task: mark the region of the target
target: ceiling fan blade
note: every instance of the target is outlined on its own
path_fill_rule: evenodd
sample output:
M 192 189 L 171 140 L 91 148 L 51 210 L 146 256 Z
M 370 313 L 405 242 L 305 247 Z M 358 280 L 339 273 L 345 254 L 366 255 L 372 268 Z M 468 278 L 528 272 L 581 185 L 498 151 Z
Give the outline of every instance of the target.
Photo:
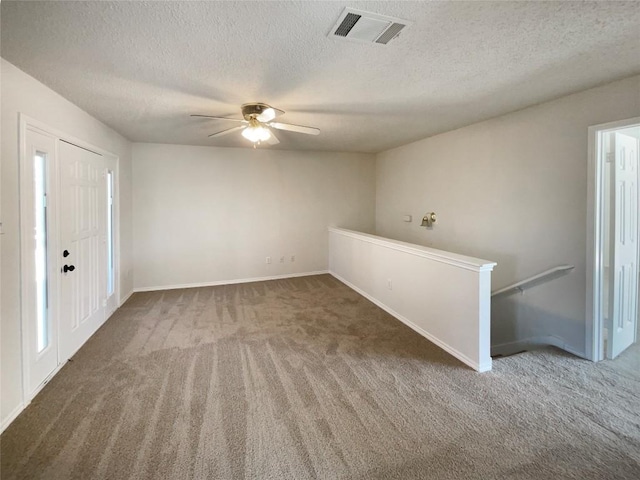
M 278 138 L 275 135 L 273 131 L 270 131 L 270 136 L 267 142 L 270 145 L 275 145 L 280 143 Z
M 230 128 L 210 135 L 208 137 L 210 138 L 222 136 L 247 128 L 243 125 L 244 126 L 239 126 Z
M 248 123 L 246 120 L 242 119 L 238 119 L 222 117 L 206 115 L 192 114 L 191 117 L 197 117 L 215 119 L 222 120 L 231 121 L 235 122 Z
M 268 122 L 281 115 L 285 113 L 284 111 L 277 109 L 273 107 L 268 107 L 260 114 L 255 118 L 260 122 L 264 123 Z
M 317 128 L 311 127 L 298 125 L 281 123 L 276 122 L 272 122 L 268 124 L 268 125 L 274 128 L 282 130 L 314 135 L 318 135 L 321 131 Z

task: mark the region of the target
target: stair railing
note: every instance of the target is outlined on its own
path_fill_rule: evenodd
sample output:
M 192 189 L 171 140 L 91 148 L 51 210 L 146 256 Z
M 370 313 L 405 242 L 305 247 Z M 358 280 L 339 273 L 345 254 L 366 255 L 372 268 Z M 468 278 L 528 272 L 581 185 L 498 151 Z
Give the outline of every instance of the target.
M 535 275 L 492 292 L 491 295 L 492 297 L 516 291 L 519 291 L 522 295 L 526 289 L 558 277 L 567 273 L 574 268 L 574 265 L 570 265 L 561 265 L 554 267 Z

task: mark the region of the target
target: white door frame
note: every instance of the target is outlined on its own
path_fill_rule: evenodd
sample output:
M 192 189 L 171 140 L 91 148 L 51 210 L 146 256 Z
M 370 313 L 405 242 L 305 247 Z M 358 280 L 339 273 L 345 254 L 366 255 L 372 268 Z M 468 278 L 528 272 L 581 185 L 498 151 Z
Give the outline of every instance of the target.
M 587 244 L 586 267 L 586 343 L 585 347 L 586 357 L 593 361 L 599 361 L 604 359 L 604 349 L 603 332 L 604 322 L 602 306 L 604 267 L 604 183 L 604 156 L 598 151 L 598 147 L 603 145 L 602 138 L 604 134 L 613 130 L 640 125 L 640 116 L 628 119 L 588 127 L 588 186 L 587 209 Z
M 58 151 L 57 145 L 61 140 L 94 152 L 105 157 L 110 157 L 115 161 L 114 182 L 114 265 L 115 294 L 117 298 L 117 305 L 121 305 L 120 264 L 120 220 L 119 183 L 119 157 L 112 153 L 83 140 L 51 127 L 40 121 L 19 112 L 19 145 L 20 191 L 21 218 L 25 218 L 22 211 L 26 203 L 23 198 L 25 190 L 23 186 L 24 182 L 29 182 L 32 178 L 26 178 L 27 164 L 30 160 L 27 153 L 27 133 L 28 129 L 39 131 L 44 134 L 55 138 L 56 146 L 56 158 Z M 28 250 L 25 244 L 29 226 L 21 221 L 20 255 L 21 259 L 21 309 L 20 316 L 22 341 L 21 346 L 23 408 L 27 406 L 42 387 L 62 368 L 66 360 L 58 358 L 58 366 L 36 391 L 30 392 L 26 381 L 29 377 L 29 363 L 28 358 L 26 320 L 24 313 L 28 307 L 28 302 L 32 301 L 25 293 L 24 285 L 30 281 L 29 272 L 23 267 Z M 58 230 L 57 227 L 51 240 L 51 251 L 59 252 L 59 245 Z M 49 271 L 60 272 L 59 255 L 53 255 L 49 261 L 53 262 L 53 268 Z M 58 188 L 59 178 L 57 170 L 50 179 Z M 52 214 L 56 219 L 56 227 L 59 223 L 59 215 L 57 204 Z M 58 302 L 56 300 L 54 309 L 59 310 Z M 55 316 L 59 315 L 59 311 L 54 312 Z
M 56 348 L 55 357 L 56 365 L 36 390 L 31 390 L 32 345 L 28 342 L 32 341 L 33 323 L 32 308 L 35 300 L 32 286 L 34 278 L 33 266 L 33 246 L 30 240 L 33 238 L 34 224 L 29 222 L 33 217 L 32 209 L 34 206 L 33 199 L 29 198 L 33 192 L 32 186 L 34 172 L 32 166 L 33 158 L 28 148 L 28 136 L 29 132 L 44 136 L 50 139 L 53 146 L 50 157 L 47 156 L 46 174 L 47 208 L 47 237 L 46 241 L 47 257 L 47 274 L 48 318 L 58 318 L 58 299 L 50 294 L 57 291 L 58 283 L 56 257 L 52 253 L 58 251 L 57 219 L 58 209 L 57 203 L 58 181 L 57 144 L 55 136 L 30 124 L 26 124 L 24 129 L 19 131 L 21 135 L 19 172 L 20 186 L 20 266 L 21 276 L 20 292 L 21 302 L 20 306 L 22 361 L 22 382 L 23 398 L 27 403 L 57 371 L 60 367 L 57 345 L 57 330 L 49 339 L 49 343 L 56 342 L 55 346 L 48 345 L 45 351 L 51 348 Z

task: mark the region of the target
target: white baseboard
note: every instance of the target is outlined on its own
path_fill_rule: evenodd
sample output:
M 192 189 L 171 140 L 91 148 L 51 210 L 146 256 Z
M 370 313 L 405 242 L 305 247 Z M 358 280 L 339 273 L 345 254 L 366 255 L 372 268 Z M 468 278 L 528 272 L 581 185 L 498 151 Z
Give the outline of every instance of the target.
M 322 271 L 317 271 L 269 276 L 249 278 L 227 280 L 173 285 L 169 285 L 146 287 L 140 287 L 134 288 L 133 293 L 165 290 L 195 288 L 215 286 L 256 282 L 301 277 L 325 274 L 330 273 L 328 270 L 320 270 Z
M 125 295 L 123 299 L 119 302 L 119 307 L 120 307 L 132 296 L 135 291 L 136 290 L 132 290 L 127 294 Z
M 11 424 L 24 409 L 27 406 L 22 402 L 17 405 L 15 409 L 4 419 L 2 421 L 0 425 L 0 434 Z
M 491 355 L 508 355 L 529 349 L 533 347 L 537 347 L 549 345 L 556 347 L 581 358 L 586 358 L 585 353 L 581 352 L 569 345 L 562 339 L 552 335 L 547 336 L 531 337 L 526 339 L 510 342 L 494 345 L 491 346 Z
M 29 406 L 31 402 L 38 394 L 59 372 L 66 364 L 68 361 L 64 361 L 56 366 L 55 368 L 46 378 L 31 394 L 27 395 L 27 393 L 23 391 L 23 398 L 26 400 L 22 402 L 2 421 L 0 433 L 2 433 L 19 415 L 23 410 Z
M 490 371 L 492 367 L 491 360 L 483 364 L 479 364 L 468 357 L 415 324 L 380 301 L 376 299 L 361 289 L 334 272 L 328 271 L 331 275 L 391 315 L 424 337 L 478 372 L 483 372 Z

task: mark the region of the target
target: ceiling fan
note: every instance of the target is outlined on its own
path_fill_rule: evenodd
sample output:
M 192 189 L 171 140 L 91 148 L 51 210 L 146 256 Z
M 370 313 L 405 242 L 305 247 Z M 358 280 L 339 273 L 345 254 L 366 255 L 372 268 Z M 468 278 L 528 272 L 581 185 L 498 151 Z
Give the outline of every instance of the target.
M 283 115 L 285 112 L 263 103 L 249 103 L 241 105 L 241 109 L 243 119 L 239 119 L 216 116 L 195 114 L 191 117 L 200 117 L 241 123 L 241 125 L 217 132 L 208 136 L 211 138 L 223 136 L 238 131 L 242 131 L 242 136 L 253 143 L 254 147 L 264 141 L 271 145 L 279 144 L 279 142 L 272 129 L 284 130 L 299 133 L 314 135 L 318 135 L 320 132 L 319 128 L 276 122 L 272 121 L 277 117 Z

